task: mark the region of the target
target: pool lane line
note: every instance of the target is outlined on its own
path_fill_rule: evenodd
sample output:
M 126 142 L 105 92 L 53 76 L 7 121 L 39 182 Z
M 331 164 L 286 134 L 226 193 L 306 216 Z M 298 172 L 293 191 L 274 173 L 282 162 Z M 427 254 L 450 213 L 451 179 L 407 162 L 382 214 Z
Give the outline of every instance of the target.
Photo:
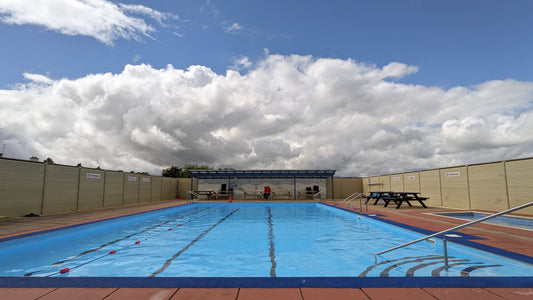
M 137 243 L 134 243 L 123 246 L 122 248 L 120 248 L 112 251 L 108 253 L 95 258 L 75 266 L 71 268 L 66 268 L 68 271 L 73 270 L 81 267 L 98 260 L 106 257 L 110 255 L 118 253 L 120 251 L 130 248 L 134 246 L 138 246 Z M 169 223 L 170 221 L 174 221 L 180 217 L 178 217 L 174 219 L 163 223 L 157 226 L 162 225 Z M 208 209 L 207 207 L 206 209 L 192 213 L 185 216 L 189 216 Z M 46 277 L 50 277 L 56 275 L 58 275 L 58 272 L 56 272 L 46 276 Z M 163 231 L 156 234 L 160 235 L 168 231 Z M 143 241 L 144 241 L 148 240 L 148 236 L 147 238 L 143 239 Z M 63 274 L 61 270 L 60 269 L 59 274 Z M 199 217 L 202 217 L 208 214 L 204 214 Z M 184 222 L 185 223 L 191 222 L 191 220 Z M 150 237 L 154 237 L 156 235 L 151 235 Z
M 233 210 L 227 215 L 209 228 L 207 229 L 199 235 L 192 241 L 190 243 L 175 254 L 163 264 L 163 266 L 148 276 L 150 277 L 154 277 L 162 272 L 171 265 L 172 261 L 178 257 L 184 252 L 187 250 L 198 241 L 204 237 L 208 233 L 217 226 L 223 222 L 227 219 L 232 215 L 237 212 L 240 208 L 236 208 L 238 209 Z
M 269 255 L 271 260 L 271 264 L 270 277 L 277 277 L 275 272 L 276 266 L 275 248 L 274 237 L 273 228 L 272 217 L 271 208 L 269 207 L 267 208 L 268 214 L 268 219 L 269 231 L 268 235 L 270 247 L 269 250 Z
M 143 233 L 156 228 L 177 220 L 177 219 L 187 217 L 199 213 L 208 209 L 209 208 L 204 208 L 204 209 L 196 211 L 192 213 L 186 214 L 164 222 L 150 227 L 143 230 L 115 240 L 104 244 L 94 248 L 84 251 L 73 257 L 53 263 L 53 264 L 46 268 L 24 274 L 24 277 L 29 277 L 37 273 L 40 273 L 49 270 L 62 264 L 66 262 L 71 261 L 80 257 L 87 254 L 97 251 L 105 247 L 139 234 Z M 71 268 L 69 269 L 74 269 L 81 266 L 87 264 L 85 263 Z M 119 251 L 132 246 L 128 245 L 116 251 Z M 98 259 L 102 258 L 110 254 L 106 254 L 104 255 L 96 258 Z M 90 262 L 95 261 L 91 260 Z M 54 275 L 52 274 L 47 276 Z
M 118 252 L 134 246 L 137 246 L 137 243 L 133 243 L 124 246 L 109 253 L 96 257 L 95 258 L 75 266 L 70 268 L 66 268 L 68 271 L 73 270 L 103 258 L 113 254 L 118 253 Z M 188 214 L 184 216 L 173 218 L 175 219 L 167 221 L 152 227 L 160 227 L 160 226 L 176 220 L 180 218 L 193 215 L 203 211 L 205 211 L 211 207 L 209 207 L 205 208 L 205 209 Z M 59 272 L 55 272 L 46 276 L 47 277 L 51 277 L 51 276 L 63 274 L 61 270 Z M 160 235 L 168 231 L 163 231 L 156 234 Z M 148 240 L 149 236 L 143 239 L 143 241 L 144 241 Z M 190 220 L 186 221 L 182 223 L 188 223 L 192 221 Z M 206 215 L 208 214 L 201 214 L 200 218 Z M 141 231 L 143 232 L 138 232 L 137 234 L 148 231 L 146 230 Z M 151 235 L 150 237 L 154 237 L 156 235 Z M 52 266 L 47 269 L 54 267 Z

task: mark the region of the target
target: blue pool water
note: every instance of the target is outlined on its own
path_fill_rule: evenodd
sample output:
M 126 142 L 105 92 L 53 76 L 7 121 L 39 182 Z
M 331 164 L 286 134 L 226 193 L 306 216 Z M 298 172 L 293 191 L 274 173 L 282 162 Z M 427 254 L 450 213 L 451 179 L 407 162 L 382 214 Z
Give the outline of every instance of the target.
M 448 242 L 449 270 L 444 269 L 442 245 L 439 239 L 419 243 L 379 256 L 376 263 L 373 253 L 419 238 L 421 234 L 336 208 L 316 203 L 196 203 L 187 205 L 89 224 L 73 228 L 16 239 L 0 241 L 0 276 L 41 277 L 281 277 L 397 277 L 424 276 L 437 277 L 460 276 L 533 276 L 533 265 Z
M 528 230 L 533 230 L 533 219 L 529 218 L 522 217 L 504 216 L 499 216 L 482 222 L 484 223 L 504 226 L 518 228 Z M 491 214 L 479 212 L 447 212 L 445 213 L 433 213 L 433 214 L 441 216 L 456 218 L 464 220 L 472 221 L 480 219 L 488 216 Z

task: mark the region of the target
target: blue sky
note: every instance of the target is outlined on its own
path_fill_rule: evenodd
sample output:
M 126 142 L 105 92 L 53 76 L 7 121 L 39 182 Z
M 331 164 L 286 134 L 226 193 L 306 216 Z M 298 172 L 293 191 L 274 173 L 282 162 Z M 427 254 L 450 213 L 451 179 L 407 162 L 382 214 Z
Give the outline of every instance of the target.
M 0 0 L 0 35 L 3 42 L 0 48 L 0 138 L 8 157 L 23 158 L 32 155 L 74 164 L 81 161 L 90 166 L 101 165 L 105 168 L 148 170 L 153 173 L 170 164 L 204 163 L 221 167 L 258 168 L 337 168 L 341 175 L 371 174 L 533 156 L 531 111 L 533 99 L 533 1 L 431 1 L 411 0 L 377 1 L 242 1 L 192 0 L 174 1 L 44 0 L 39 2 L 24 0 Z M 116 126 L 111 131 L 100 125 Z M 94 144 L 98 151 L 86 151 Z M 176 108 L 161 110 L 160 105 Z M 185 119 L 174 120 L 179 115 Z
M 271 53 L 286 55 L 295 54 L 319 57 L 350 58 L 359 62 L 381 66 L 393 61 L 417 66 L 419 71 L 401 81 L 411 83 L 441 86 L 447 88 L 458 85 L 471 85 L 494 79 L 513 79 L 531 81 L 533 76 L 533 19 L 531 15 L 533 5 L 532 1 L 417 1 L 411 0 L 377 1 L 168 1 L 119 1 L 126 4 L 141 4 L 161 12 L 175 14 L 179 19 L 166 20 L 164 26 L 148 18 L 147 22 L 156 28 L 150 34 L 153 38 L 141 36 L 141 41 L 117 39 L 109 46 L 87 35 L 65 35 L 41 26 L 28 24 L 22 25 L 0 24 L 0 34 L 4 41 L 1 52 L 0 61 L 3 70 L 0 74 L 0 84 L 4 86 L 22 81 L 24 72 L 46 74 L 53 78 L 72 78 L 91 73 L 120 72 L 128 63 L 146 63 L 158 68 L 171 64 L 184 69 L 191 65 L 204 65 L 221 74 L 233 66 L 236 58 L 247 56 L 252 62 L 264 58 L 265 48 Z M 225 28 L 238 23 L 238 29 L 228 32 Z

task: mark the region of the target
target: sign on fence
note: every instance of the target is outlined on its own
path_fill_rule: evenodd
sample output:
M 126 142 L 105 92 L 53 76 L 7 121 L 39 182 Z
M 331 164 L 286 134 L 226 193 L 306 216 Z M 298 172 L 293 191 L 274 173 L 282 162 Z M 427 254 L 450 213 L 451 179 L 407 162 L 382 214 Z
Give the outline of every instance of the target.
M 101 174 L 97 173 L 86 173 L 86 177 L 92 179 L 99 179 L 101 178 Z
M 460 176 L 460 172 L 456 171 L 458 172 L 447 172 L 445 173 L 445 177 L 458 177 Z

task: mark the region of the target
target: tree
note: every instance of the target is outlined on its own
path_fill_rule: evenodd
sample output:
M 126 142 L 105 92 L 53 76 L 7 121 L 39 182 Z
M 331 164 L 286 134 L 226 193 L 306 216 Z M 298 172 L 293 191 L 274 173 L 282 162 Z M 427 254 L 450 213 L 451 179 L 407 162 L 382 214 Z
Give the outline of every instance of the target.
M 201 165 L 201 166 L 194 164 L 195 165 L 190 165 L 186 164 L 183 171 L 182 170 L 182 175 L 181 177 L 185 178 L 189 178 L 190 176 L 189 171 L 194 170 L 213 170 L 214 168 L 207 165 Z
M 54 164 L 54 161 L 49 157 L 43 161 L 45 162 L 43 163 L 50 164 Z
M 171 167 L 162 170 L 162 176 L 167 177 L 171 177 L 176 178 L 181 177 L 182 169 L 181 167 L 172 165 Z
M 210 166 L 206 165 L 186 164 L 183 168 L 176 166 L 172 165 L 171 167 L 162 170 L 162 176 L 166 177 L 183 178 L 189 178 L 190 176 L 189 171 L 194 170 L 213 170 L 214 168 Z

